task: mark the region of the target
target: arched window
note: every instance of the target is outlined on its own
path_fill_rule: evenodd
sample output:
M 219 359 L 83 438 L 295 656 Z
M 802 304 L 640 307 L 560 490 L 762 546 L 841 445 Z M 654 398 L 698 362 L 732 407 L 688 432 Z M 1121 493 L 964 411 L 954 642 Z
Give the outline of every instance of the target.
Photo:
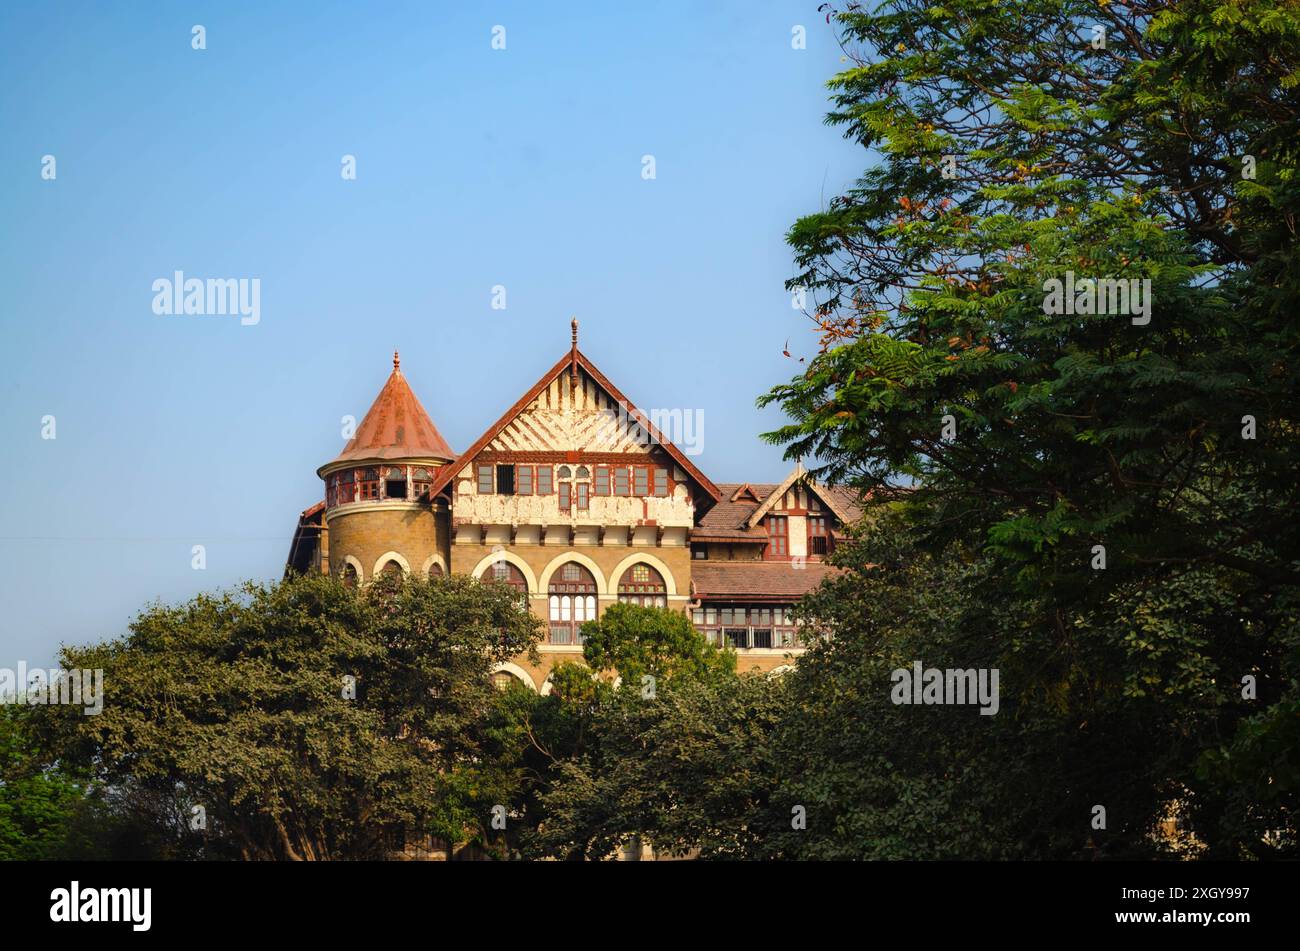
M 548 589 L 550 628 L 550 640 L 552 644 L 582 644 L 580 629 L 584 622 L 596 619 L 597 608 L 595 579 L 586 568 L 575 562 L 567 562 L 552 575 Z
M 619 602 L 636 604 L 646 607 L 666 607 L 666 585 L 663 578 L 657 570 L 647 564 L 639 563 L 631 566 L 625 571 L 618 584 L 618 598 Z
M 401 577 L 404 573 L 402 566 L 397 561 L 389 559 L 380 570 L 380 574 L 386 577 Z
M 385 470 L 384 483 L 384 493 L 386 498 L 395 499 L 407 499 L 407 480 L 405 467 L 390 467 Z
M 525 604 L 528 592 L 527 582 L 519 568 L 506 560 L 502 559 L 491 564 L 482 576 L 483 580 L 491 582 L 503 583 L 514 589 Z
M 342 566 L 340 576 L 343 583 L 350 588 L 356 588 L 358 584 L 358 573 L 356 567 L 350 561 Z
M 432 579 L 442 577 L 444 574 L 443 568 L 438 562 L 434 561 L 429 566 L 427 572 L 428 579 Z

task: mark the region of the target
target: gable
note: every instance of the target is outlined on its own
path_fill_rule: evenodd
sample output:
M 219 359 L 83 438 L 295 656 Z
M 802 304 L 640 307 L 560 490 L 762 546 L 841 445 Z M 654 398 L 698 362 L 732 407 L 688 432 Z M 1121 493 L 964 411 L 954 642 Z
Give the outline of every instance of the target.
M 430 491 L 435 495 L 482 456 L 536 454 L 543 456 L 554 454 L 612 457 L 631 453 L 649 457 L 659 453 L 665 454 L 708 496 L 717 502 L 722 494 L 678 446 L 664 436 L 655 425 L 655 420 L 633 405 L 579 350 L 575 347 L 559 361 L 452 465 L 442 467 Z
M 637 454 L 649 455 L 652 441 L 648 430 L 634 417 L 583 368 L 578 367 L 575 385 L 571 386 L 572 373 L 561 373 L 547 383 L 484 447 L 487 452 L 516 454 L 521 453 L 571 452 Z

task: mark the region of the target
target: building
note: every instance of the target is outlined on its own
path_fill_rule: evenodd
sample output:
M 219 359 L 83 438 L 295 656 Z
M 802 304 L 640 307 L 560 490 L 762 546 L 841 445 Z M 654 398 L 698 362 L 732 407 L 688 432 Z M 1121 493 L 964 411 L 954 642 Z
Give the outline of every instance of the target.
M 326 498 L 302 513 L 291 547 L 288 569 L 328 571 L 360 585 L 386 570 L 433 575 L 452 571 L 513 585 L 548 626 L 539 666 L 522 657 L 499 670 L 545 694 L 550 670 L 559 660 L 581 659 L 581 626 L 618 600 L 685 611 L 710 642 L 735 646 L 741 668 L 769 671 L 787 666 L 803 651 L 790 608 L 833 569 L 822 561 L 860 512 L 851 492 L 814 483 L 799 465 L 782 483 L 714 484 L 660 428 L 673 415 L 638 409 L 578 348 L 576 319 L 569 350 L 462 454 L 453 452 L 403 377 L 396 352 L 388 380 L 342 454 L 319 468 Z

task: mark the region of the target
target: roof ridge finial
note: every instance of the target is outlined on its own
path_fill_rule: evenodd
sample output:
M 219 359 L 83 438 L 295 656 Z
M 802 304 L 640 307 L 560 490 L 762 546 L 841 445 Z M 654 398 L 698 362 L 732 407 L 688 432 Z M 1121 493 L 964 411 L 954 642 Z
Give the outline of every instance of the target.
M 393 357 L 393 367 L 394 371 L 400 371 L 400 357 L 399 352 L 395 349 Z
M 571 326 L 572 342 L 570 360 L 570 390 L 571 396 L 576 389 L 578 377 L 578 321 L 575 315 L 571 321 Z

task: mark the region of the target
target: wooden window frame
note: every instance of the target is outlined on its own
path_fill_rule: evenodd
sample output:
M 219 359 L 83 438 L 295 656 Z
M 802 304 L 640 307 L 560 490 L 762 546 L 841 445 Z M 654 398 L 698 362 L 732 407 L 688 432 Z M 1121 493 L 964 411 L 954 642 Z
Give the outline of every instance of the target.
M 653 497 L 668 497 L 671 492 L 671 478 L 668 468 L 656 467 L 653 472 L 652 489 L 652 493 Z
M 610 467 L 605 465 L 599 465 L 595 467 L 594 474 L 593 494 L 597 496 L 610 496 L 611 492 Z
M 494 470 L 492 464 L 479 464 L 476 468 L 476 485 L 477 493 L 481 495 L 489 495 L 495 493 Z
M 550 495 L 554 493 L 553 465 L 540 465 L 536 467 L 535 476 L 535 493 L 538 495 Z
M 534 495 L 535 476 L 535 466 L 529 465 L 520 465 L 516 467 L 516 495 L 526 496 L 530 496 Z
M 765 553 L 765 560 L 787 560 L 789 556 L 789 516 L 768 514 L 767 518 L 767 527 L 768 543 Z M 779 525 L 780 531 L 776 530 Z
M 612 468 L 612 473 L 614 478 L 613 485 L 613 495 L 617 497 L 631 497 L 631 482 L 628 466 L 618 466 Z
M 494 474 L 496 482 L 496 494 L 505 495 L 516 495 L 516 466 L 511 463 L 502 463 L 494 465 Z M 508 490 L 506 490 L 504 476 L 508 476 L 509 483 Z

